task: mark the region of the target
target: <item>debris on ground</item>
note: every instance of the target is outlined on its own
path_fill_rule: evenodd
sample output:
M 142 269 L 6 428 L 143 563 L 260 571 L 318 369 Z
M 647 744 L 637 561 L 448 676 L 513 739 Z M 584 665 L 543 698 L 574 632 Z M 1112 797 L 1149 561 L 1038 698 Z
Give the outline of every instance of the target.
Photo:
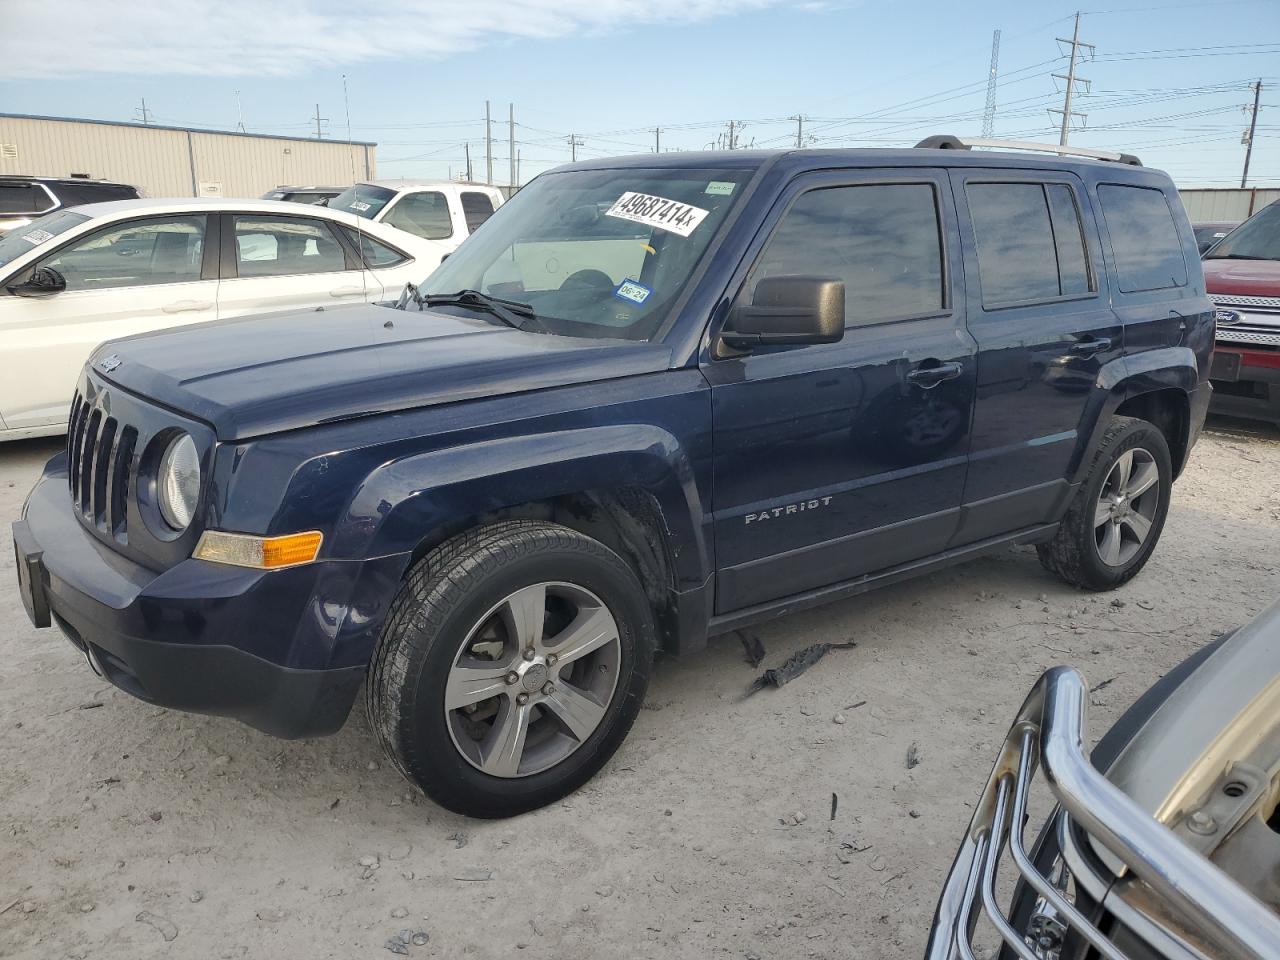
M 457 881 L 470 882 L 487 882 L 493 878 L 493 871 L 486 869 L 473 869 L 454 875 L 453 879 Z
M 1096 693 L 1104 689 L 1114 682 L 1118 678 L 1118 674 L 1100 682 L 1095 686 L 1093 688 L 1092 692 Z
M 838 724 L 846 724 L 846 717 L 842 713 L 838 712 L 832 718 L 833 723 Z
M 160 915 L 145 910 L 135 915 L 135 921 L 149 925 L 158 931 L 166 942 L 172 942 L 178 935 L 178 928 L 172 921 Z
M 827 642 L 817 643 L 796 652 L 778 667 L 769 669 L 756 678 L 747 692 L 748 696 L 768 686 L 779 688 L 803 673 L 823 658 L 829 651 L 837 649 L 850 649 L 856 646 L 855 641 L 833 643 Z
M 446 840 L 454 842 L 456 849 L 461 849 L 467 845 L 468 837 L 466 833 L 458 831 L 446 837 Z
M 835 821 L 838 805 L 838 795 L 833 791 L 831 798 L 830 820 Z
M 919 764 L 920 758 L 918 744 L 913 742 L 907 750 L 906 759 L 906 763 L 907 769 L 912 769 Z
M 797 826 L 804 823 L 807 819 L 807 814 L 797 811 L 779 821 L 786 826 Z
M 388 939 L 384 945 L 387 950 L 398 955 L 409 955 L 409 946 L 425 946 L 429 941 L 429 935 L 424 931 L 415 931 L 408 929 L 404 929 Z
M 763 642 L 758 635 L 752 634 L 738 629 L 737 634 L 743 647 L 747 661 L 753 668 L 758 668 L 766 656 L 766 652 Z

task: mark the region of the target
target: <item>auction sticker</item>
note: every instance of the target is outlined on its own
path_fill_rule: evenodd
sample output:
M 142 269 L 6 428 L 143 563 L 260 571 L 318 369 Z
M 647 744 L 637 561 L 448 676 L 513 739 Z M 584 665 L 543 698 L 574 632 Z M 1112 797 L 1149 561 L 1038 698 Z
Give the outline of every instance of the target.
M 44 230 L 37 229 L 21 236 L 22 238 L 33 245 L 38 245 L 53 239 L 54 235 Z
M 708 214 L 708 210 L 658 196 L 629 191 L 623 193 L 605 215 L 643 224 L 682 236 L 688 237 Z
M 629 278 L 624 280 L 614 292 L 614 296 L 624 301 L 636 304 L 643 304 L 652 293 L 651 289 L 634 280 Z
M 369 211 L 371 205 L 368 203 L 356 200 L 349 204 L 349 209 L 355 210 L 361 212 Z

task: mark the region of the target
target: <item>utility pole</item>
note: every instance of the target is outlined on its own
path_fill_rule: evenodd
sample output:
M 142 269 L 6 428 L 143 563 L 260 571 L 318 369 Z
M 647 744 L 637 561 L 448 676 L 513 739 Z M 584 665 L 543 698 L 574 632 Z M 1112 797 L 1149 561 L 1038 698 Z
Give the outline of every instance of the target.
M 576 163 L 577 155 L 577 148 L 584 145 L 583 139 L 576 134 L 572 134 L 567 138 L 571 149 L 571 161 Z
M 141 100 L 141 106 L 139 111 L 141 122 L 145 125 L 150 125 L 150 113 L 146 105 L 145 96 Z
M 509 103 L 509 185 L 513 190 L 517 182 L 516 163 L 514 107 L 513 103 Z
M 320 109 L 318 104 L 316 104 L 316 113 L 314 118 L 316 125 L 316 138 L 319 139 L 323 138 L 322 122 L 327 122 L 329 118 L 324 118 L 320 116 Z
M 1240 187 L 1245 188 L 1247 180 L 1255 134 L 1257 117 L 1262 86 L 1261 77 L 1255 83 L 1251 85 L 1255 95 L 1252 107 L 1250 124 L 1249 129 L 1244 138 L 1246 146 L 1246 152 Z
M 805 118 L 802 114 L 787 118 L 796 121 L 797 125 L 795 148 L 799 149 L 803 147 L 804 143 L 803 125 Z
M 732 150 L 736 149 L 735 122 L 733 121 L 729 121 L 727 127 L 728 127 L 727 144 L 727 149 Z
M 1001 30 L 995 29 L 993 36 L 986 100 L 983 117 L 982 138 L 992 138 L 994 131 L 994 119 L 996 108 L 996 96 L 999 48 L 1001 35 Z
M 469 142 L 464 142 L 465 164 L 466 162 L 465 173 L 467 182 L 472 182 L 472 166 L 469 146 Z
M 486 152 L 486 183 L 492 186 L 493 180 L 493 163 L 492 142 L 491 119 L 490 101 L 486 100 L 485 105 L 485 130 Z
M 1065 80 L 1065 90 L 1064 105 L 1062 110 L 1052 109 L 1048 112 L 1062 114 L 1060 137 L 1060 145 L 1068 145 L 1071 116 L 1077 116 L 1083 118 L 1088 115 L 1072 111 L 1072 102 L 1076 83 L 1084 83 L 1087 93 L 1089 81 L 1076 76 L 1076 67 L 1078 59 L 1079 48 L 1088 47 L 1091 58 L 1094 52 L 1094 45 L 1079 40 L 1079 28 L 1081 15 L 1078 11 L 1075 15 L 1075 25 L 1072 39 L 1069 41 L 1064 38 L 1057 38 L 1058 42 L 1070 44 L 1071 50 L 1069 68 L 1067 75 L 1053 74 L 1054 77 Z
M 235 97 L 237 109 L 237 128 L 239 132 L 245 132 L 245 127 L 243 121 L 242 108 L 241 104 L 240 91 L 236 89 L 235 93 Z
M 521 173 L 521 155 L 522 151 L 517 150 L 516 159 L 516 188 L 519 189 Z
M 661 151 L 660 140 L 661 128 L 656 126 L 653 131 L 655 135 L 655 154 L 660 153 Z

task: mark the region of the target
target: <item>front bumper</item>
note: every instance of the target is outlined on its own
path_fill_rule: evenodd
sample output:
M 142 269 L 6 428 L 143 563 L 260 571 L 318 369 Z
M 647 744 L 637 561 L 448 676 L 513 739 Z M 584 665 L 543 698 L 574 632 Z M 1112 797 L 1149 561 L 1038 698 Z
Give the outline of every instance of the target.
M 86 657 L 91 667 L 111 683 L 148 703 L 194 712 L 228 716 L 275 736 L 293 738 L 333 733 L 344 723 L 366 671 L 368 654 L 345 642 L 350 598 L 364 563 L 334 560 L 269 573 L 188 559 L 159 574 L 112 551 L 84 529 L 72 510 L 62 458 L 55 458 L 29 496 L 21 519 L 12 525 L 23 599 L 36 626 L 56 624 Z
M 997 874 L 1007 844 L 1020 883 L 1027 885 L 1082 955 L 1131 960 L 1141 956 L 1202 958 L 1197 945 L 1211 944 L 1210 955 L 1237 960 L 1267 960 L 1280 940 L 1280 920 L 1247 891 L 1140 807 L 1092 766 L 1084 748 L 1087 687 L 1077 671 L 1057 666 L 1045 673 L 1030 694 L 1008 735 L 943 890 L 926 953 L 928 960 L 971 958 L 978 919 L 987 919 L 1005 946 L 1001 955 L 1036 960 L 1039 955 L 998 901 Z M 1057 835 L 1060 848 L 1078 883 L 1091 873 L 1086 898 L 1071 899 L 1043 870 L 1041 851 L 1029 852 L 1024 843 L 1028 789 L 1038 766 L 1058 802 Z M 1087 899 L 1121 924 L 1100 925 L 1081 900 Z M 1096 857 L 1086 846 L 1115 864 L 1085 871 L 1079 865 Z
M 1211 377 L 1218 388 L 1212 407 L 1215 413 L 1252 419 L 1261 419 L 1280 424 L 1280 349 L 1250 349 L 1245 346 L 1219 341 L 1215 346 L 1211 368 Z

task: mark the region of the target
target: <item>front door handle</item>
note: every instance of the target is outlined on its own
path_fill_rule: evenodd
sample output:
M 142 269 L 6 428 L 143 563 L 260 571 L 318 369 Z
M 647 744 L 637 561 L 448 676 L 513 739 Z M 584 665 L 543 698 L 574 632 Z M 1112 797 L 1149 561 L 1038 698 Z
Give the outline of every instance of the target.
M 935 363 L 929 366 L 919 366 L 907 373 L 906 379 L 913 384 L 920 386 L 924 389 L 931 389 L 945 381 L 957 378 L 963 373 L 963 367 L 961 362 Z
M 358 296 L 362 296 L 365 291 L 364 287 L 355 285 L 348 285 L 335 288 L 329 291 L 329 295 L 334 298 L 340 298 Z
M 1084 339 L 1072 344 L 1069 349 L 1069 353 L 1078 357 L 1092 357 L 1098 353 L 1110 350 L 1112 345 L 1112 338 L 1105 337 Z
M 210 301 L 188 300 L 180 300 L 163 306 L 162 310 L 167 313 L 194 312 L 202 311 L 211 309 L 214 304 Z

